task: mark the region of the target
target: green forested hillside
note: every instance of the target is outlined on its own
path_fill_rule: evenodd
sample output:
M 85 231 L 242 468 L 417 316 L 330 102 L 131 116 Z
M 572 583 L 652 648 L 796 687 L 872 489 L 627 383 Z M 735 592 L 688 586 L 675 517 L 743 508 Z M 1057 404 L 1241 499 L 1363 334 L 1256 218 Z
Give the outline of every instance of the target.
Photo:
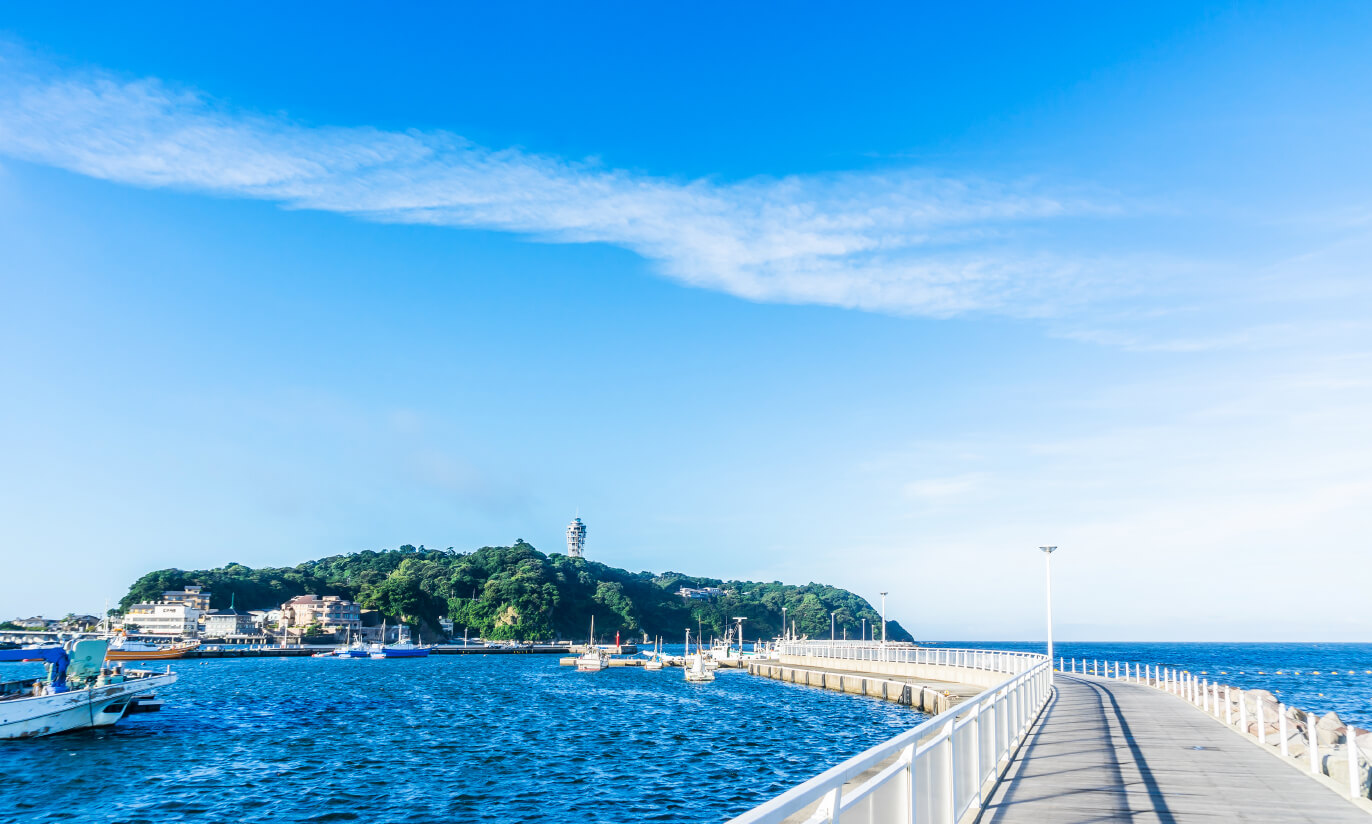
M 211 570 L 166 569 L 148 573 L 134 583 L 120 605 L 122 610 L 139 601 L 158 599 L 162 592 L 198 583 L 211 592 L 213 608 L 266 609 L 301 594 L 334 594 L 347 597 L 389 618 L 436 628 L 439 616 L 449 616 L 458 628 L 490 639 L 584 639 L 593 614 L 598 635 L 604 637 L 619 631 L 627 638 L 660 634 L 672 642 L 702 623 L 707 635 L 721 635 L 734 616 L 746 616 L 745 636 L 771 638 L 780 633 L 783 606 L 799 633 L 822 639 L 829 636 L 831 612 L 835 611 L 840 635 L 857 638 L 866 617 L 869 637 L 881 616 L 865 600 L 845 590 L 819 584 L 792 586 L 774 582 L 724 581 L 675 573 L 633 573 L 592 561 L 542 553 L 521 540 L 509 547 L 486 547 L 467 553 L 402 546 L 399 550 L 366 551 L 305 562 L 294 567 L 252 569 L 235 563 Z M 713 601 L 687 601 L 676 594 L 680 586 L 721 586 L 727 594 Z M 894 620 L 887 626 L 891 640 L 913 640 Z

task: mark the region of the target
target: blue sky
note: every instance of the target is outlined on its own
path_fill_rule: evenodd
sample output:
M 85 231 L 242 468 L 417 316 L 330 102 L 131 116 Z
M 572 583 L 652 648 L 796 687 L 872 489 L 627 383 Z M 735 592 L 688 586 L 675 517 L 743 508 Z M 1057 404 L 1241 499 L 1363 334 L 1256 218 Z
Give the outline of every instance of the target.
M 1367 576 L 1372 484 L 1371 190 L 1372 11 L 1356 4 L 1153 5 L 1146 9 L 863 6 L 642 8 L 413 6 L 389 14 L 330 4 L 279 10 L 12 6 L 0 18 L 0 437 L 7 471 L 0 476 L 0 614 L 93 612 L 150 567 L 290 564 L 326 554 L 410 543 L 465 549 L 522 538 L 551 551 L 577 509 L 590 525 L 588 554 L 621 567 L 845 585 L 871 598 L 889 588 L 892 614 L 923 638 L 1036 638 L 1042 634 L 1041 543 L 1055 543 L 1058 632 L 1072 639 L 1367 639 L 1366 617 L 1338 606 Z

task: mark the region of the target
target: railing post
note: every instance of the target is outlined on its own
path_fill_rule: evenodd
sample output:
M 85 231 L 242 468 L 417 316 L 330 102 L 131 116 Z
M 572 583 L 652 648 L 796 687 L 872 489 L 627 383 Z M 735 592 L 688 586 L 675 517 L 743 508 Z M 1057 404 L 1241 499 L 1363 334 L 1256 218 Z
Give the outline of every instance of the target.
M 815 812 L 822 815 L 832 824 L 838 824 L 840 817 L 840 807 L 842 784 L 825 795 Z
M 1233 709 L 1231 697 L 1231 689 L 1229 685 L 1225 685 L 1224 690 L 1225 714 L 1225 724 L 1233 728 Z
M 1257 737 L 1260 744 L 1266 744 L 1264 702 L 1261 696 L 1256 696 L 1256 717 L 1258 729 L 1257 732 Z
M 1317 721 L 1317 717 L 1311 712 L 1306 711 L 1307 740 L 1309 759 L 1309 769 L 1312 774 L 1321 774 L 1318 753 L 1318 739 L 1316 727 Z
M 1283 757 L 1289 757 L 1289 749 L 1287 719 L 1286 709 L 1284 704 L 1279 703 L 1277 708 L 1279 713 L 1279 722 L 1280 752 Z
M 1346 727 L 1346 736 L 1348 755 L 1349 791 L 1351 799 L 1361 798 L 1361 776 L 1359 766 L 1359 753 L 1353 728 L 1351 724 Z
M 946 746 L 947 782 L 945 789 L 946 800 L 942 806 L 945 814 L 944 819 L 948 824 L 953 824 L 956 820 L 956 789 L 957 785 L 955 735 L 954 723 L 950 721 L 947 728 Z
M 917 806 L 917 783 L 915 754 L 918 742 L 914 742 L 902 751 L 901 759 L 905 766 L 907 782 L 907 815 L 905 820 L 913 824 L 918 821 Z
M 1248 733 L 1247 726 L 1248 728 L 1246 703 L 1243 690 L 1238 690 L 1238 699 L 1240 719 L 1240 728 L 1242 733 L 1246 735 Z

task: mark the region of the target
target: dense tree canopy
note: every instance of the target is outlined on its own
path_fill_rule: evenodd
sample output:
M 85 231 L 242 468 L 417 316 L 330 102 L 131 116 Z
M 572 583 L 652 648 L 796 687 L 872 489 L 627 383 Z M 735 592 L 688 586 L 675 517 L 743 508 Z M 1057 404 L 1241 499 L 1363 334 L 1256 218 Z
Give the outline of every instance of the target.
M 545 555 L 521 540 L 508 547 L 485 547 L 467 554 L 406 545 L 396 550 L 366 551 L 309 561 L 292 568 L 253 569 L 234 563 L 212 570 L 163 569 L 146 574 L 133 584 L 119 606 L 161 598 L 161 592 L 199 584 L 209 591 L 213 608 L 271 609 L 300 594 L 341 595 L 392 620 L 437 627 L 439 617 L 450 617 L 458 628 L 489 639 L 585 639 L 592 615 L 601 638 L 619 632 L 628 638 L 659 635 L 672 641 L 699 627 L 707 636 L 720 636 L 736 617 L 745 617 L 745 636 L 771 638 L 781 633 L 782 607 L 800 635 L 827 639 L 832 612 L 840 635 L 857 638 L 864 618 L 871 638 L 881 615 L 863 599 L 844 589 L 813 583 L 800 586 L 696 577 L 674 572 L 633 572 L 559 554 Z M 682 587 L 720 587 L 725 594 L 712 600 L 686 600 L 676 593 Z M 891 640 L 913 640 L 894 620 L 887 625 Z

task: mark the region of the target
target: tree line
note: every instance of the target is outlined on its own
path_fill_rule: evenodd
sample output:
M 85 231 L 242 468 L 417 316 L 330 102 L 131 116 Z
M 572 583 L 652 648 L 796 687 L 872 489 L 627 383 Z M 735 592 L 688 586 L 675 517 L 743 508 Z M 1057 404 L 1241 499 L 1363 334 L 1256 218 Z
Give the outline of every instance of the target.
M 720 637 L 741 615 L 746 638 L 773 638 L 782 632 L 782 610 L 799 635 L 828 639 L 832 612 L 838 637 L 858 638 L 865 618 L 868 638 L 879 632 L 880 615 L 867 601 L 844 589 L 813 583 L 797 586 L 773 582 L 727 581 L 676 573 L 630 572 L 590 560 L 540 552 L 521 539 L 510 546 L 485 547 L 465 553 L 406 545 L 397 549 L 336 555 L 285 568 L 250 568 L 236 562 L 211 570 L 162 569 L 143 575 L 120 602 L 121 611 L 138 602 L 158 600 L 163 592 L 198 584 L 211 593 L 211 608 L 271 609 L 300 594 L 342 595 L 392 622 L 402 621 L 437 632 L 439 617 L 452 619 L 456 632 L 498 640 L 585 639 L 593 615 L 598 637 L 607 638 L 618 632 L 626 639 L 660 635 L 673 642 L 689 628 Z M 687 600 L 676 593 L 682 587 L 720 587 L 724 594 L 709 600 Z M 895 621 L 888 622 L 890 641 L 911 641 L 910 635 Z

